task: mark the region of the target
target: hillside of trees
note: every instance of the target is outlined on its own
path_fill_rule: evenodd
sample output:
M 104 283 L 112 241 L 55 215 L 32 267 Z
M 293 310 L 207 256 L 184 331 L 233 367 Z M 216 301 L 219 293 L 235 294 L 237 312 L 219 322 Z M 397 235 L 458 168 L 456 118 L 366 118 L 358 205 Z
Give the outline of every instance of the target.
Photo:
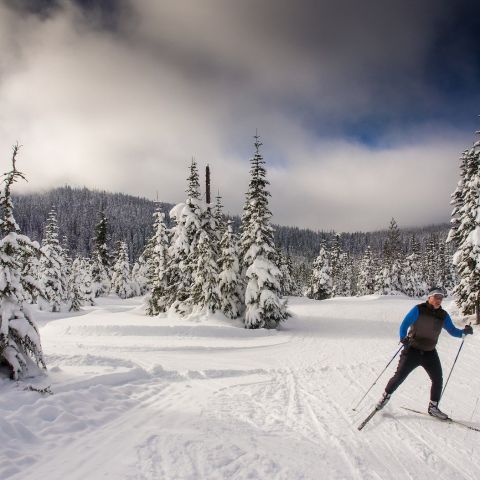
M 158 206 L 166 216 L 166 224 L 170 227 L 168 213 L 174 205 L 166 202 L 157 202 L 144 198 L 118 193 L 66 186 L 40 193 L 20 194 L 13 195 L 16 219 L 22 232 L 34 240 L 41 241 L 50 210 L 56 207 L 60 238 L 66 237 L 71 256 L 89 256 L 94 248 L 94 229 L 100 218 L 100 212 L 103 211 L 109 222 L 108 242 L 113 246 L 117 241 L 126 241 L 128 248 L 129 257 L 133 260 L 138 258 L 152 234 L 152 216 Z M 311 263 L 318 255 L 321 242 L 333 243 L 335 235 L 334 231 L 317 231 L 290 226 L 274 225 L 275 244 L 298 261 Z M 340 244 L 343 251 L 354 257 L 362 255 L 368 244 L 373 254 L 380 254 L 388 234 L 388 225 L 384 225 L 386 230 L 371 232 L 340 233 Z M 413 235 L 423 248 L 432 236 L 441 240 L 446 238 L 449 228 L 448 223 L 417 228 L 400 229 L 400 238 L 408 254 L 410 240 Z M 234 230 L 238 232 L 240 225 L 240 217 L 232 217 Z

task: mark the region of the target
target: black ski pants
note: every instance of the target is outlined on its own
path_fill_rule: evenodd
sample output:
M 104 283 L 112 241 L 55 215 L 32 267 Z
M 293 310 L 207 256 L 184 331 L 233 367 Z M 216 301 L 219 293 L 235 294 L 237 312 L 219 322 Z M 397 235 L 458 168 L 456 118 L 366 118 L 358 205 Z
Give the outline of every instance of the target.
M 430 377 L 432 383 L 430 395 L 430 400 L 438 402 L 440 400 L 443 382 L 441 363 L 436 349 L 429 351 L 423 351 L 410 347 L 402 350 L 396 372 L 389 381 L 385 389 L 386 393 L 391 394 L 396 390 L 413 370 L 419 366 L 422 366 Z

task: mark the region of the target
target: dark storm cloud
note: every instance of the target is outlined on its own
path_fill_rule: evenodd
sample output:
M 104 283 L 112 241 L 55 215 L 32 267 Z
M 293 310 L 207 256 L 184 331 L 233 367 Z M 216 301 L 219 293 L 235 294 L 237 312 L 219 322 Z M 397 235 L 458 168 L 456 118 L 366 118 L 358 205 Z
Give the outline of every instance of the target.
M 72 0 L 71 3 L 75 5 L 81 12 L 83 19 L 100 28 L 114 30 L 120 25 L 121 19 L 126 13 L 130 11 L 128 0 Z M 35 15 L 44 19 L 59 13 L 67 2 L 60 0 L 5 0 L 7 5 L 21 14 L 26 14 Z
M 159 54 L 169 58 L 187 74 L 209 81 L 212 77 L 220 81 L 225 78 L 241 89 L 252 86 L 255 93 L 270 101 L 295 109 L 305 109 L 309 119 L 325 123 L 322 114 L 333 114 L 335 123 L 344 123 L 347 111 L 350 123 L 365 116 L 372 120 L 377 116 L 405 121 L 419 115 L 428 118 L 451 113 L 448 96 L 453 88 L 445 89 L 443 79 L 452 77 L 453 86 L 463 91 L 464 85 L 479 86 L 480 70 L 471 57 L 478 59 L 479 29 L 471 28 L 463 32 L 463 41 L 459 42 L 458 25 L 478 23 L 480 8 L 473 2 L 427 1 L 392 1 L 287 2 L 283 1 L 243 2 L 208 1 L 189 3 L 187 9 L 185 2 L 140 2 L 148 16 L 143 18 L 142 27 L 136 33 L 148 39 Z M 478 90 L 470 88 L 469 93 L 479 98 Z
M 478 2 L 418 1 L 238 1 L 212 0 L 192 1 L 154 0 L 116 1 L 10 1 L 7 8 L 0 6 L 0 105 L 0 146 L 4 152 L 18 138 L 25 146 L 25 160 L 32 186 L 77 183 L 151 196 L 158 190 L 165 201 L 182 200 L 186 167 L 192 155 L 212 166 L 216 186 L 225 192 L 226 208 L 234 214 L 240 210 L 248 179 L 247 160 L 252 153 L 251 136 L 257 127 L 262 135 L 273 195 L 272 204 L 276 222 L 346 230 L 378 228 L 386 225 L 393 215 L 402 224 L 422 224 L 448 219 L 449 195 L 455 186 L 458 154 L 472 142 L 480 101 Z M 424 181 L 434 169 L 439 175 L 432 190 Z

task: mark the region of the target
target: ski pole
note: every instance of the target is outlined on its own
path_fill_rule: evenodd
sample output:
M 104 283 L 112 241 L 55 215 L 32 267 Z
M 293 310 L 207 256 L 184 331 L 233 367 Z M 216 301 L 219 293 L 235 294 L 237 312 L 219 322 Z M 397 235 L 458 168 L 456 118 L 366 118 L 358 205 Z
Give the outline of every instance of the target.
M 353 411 L 355 411 L 366 396 L 377 382 L 381 376 L 396 357 L 401 350 L 405 346 L 402 344 L 395 354 L 391 359 L 386 366 L 378 376 L 374 382 L 367 391 L 357 404 L 353 409 Z
M 456 363 L 460 353 L 463 347 L 465 339 L 465 335 L 462 339 L 462 341 L 456 356 L 449 374 L 446 382 L 441 393 L 440 399 L 438 403 L 440 403 L 440 401 L 444 394 L 446 388 L 448 384 L 449 380 L 451 376 Z M 472 323 L 468 324 L 471 325 L 471 324 Z

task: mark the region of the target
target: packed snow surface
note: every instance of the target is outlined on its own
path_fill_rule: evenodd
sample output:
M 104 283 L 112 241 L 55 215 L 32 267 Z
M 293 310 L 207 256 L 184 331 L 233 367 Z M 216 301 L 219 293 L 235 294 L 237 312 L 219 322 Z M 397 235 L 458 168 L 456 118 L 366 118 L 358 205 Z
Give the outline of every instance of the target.
M 24 480 L 155 479 L 383 479 L 480 479 L 479 433 L 402 410 L 401 405 L 425 411 L 429 396 L 429 380 L 422 368 L 413 372 L 388 403 L 360 433 L 356 428 L 376 402 L 396 365 L 396 359 L 355 413 L 352 409 L 398 349 L 398 326 L 409 308 L 420 302 L 405 297 L 365 297 L 316 301 L 290 297 L 289 304 L 293 316 L 277 330 L 244 330 L 239 323 L 217 316 L 186 320 L 144 316 L 140 298 L 125 300 L 109 297 L 75 314 L 37 312 L 37 316 L 48 369 L 47 375 L 14 382 L 0 376 L 0 479 Z M 475 335 L 467 337 L 440 407 L 453 417 L 480 427 L 480 375 L 480 331 L 475 327 Z M 443 332 L 438 347 L 446 378 L 462 341 Z M 445 306 L 459 328 L 463 326 L 453 305 L 446 299 Z M 53 396 L 23 389 L 29 386 L 52 388 Z

